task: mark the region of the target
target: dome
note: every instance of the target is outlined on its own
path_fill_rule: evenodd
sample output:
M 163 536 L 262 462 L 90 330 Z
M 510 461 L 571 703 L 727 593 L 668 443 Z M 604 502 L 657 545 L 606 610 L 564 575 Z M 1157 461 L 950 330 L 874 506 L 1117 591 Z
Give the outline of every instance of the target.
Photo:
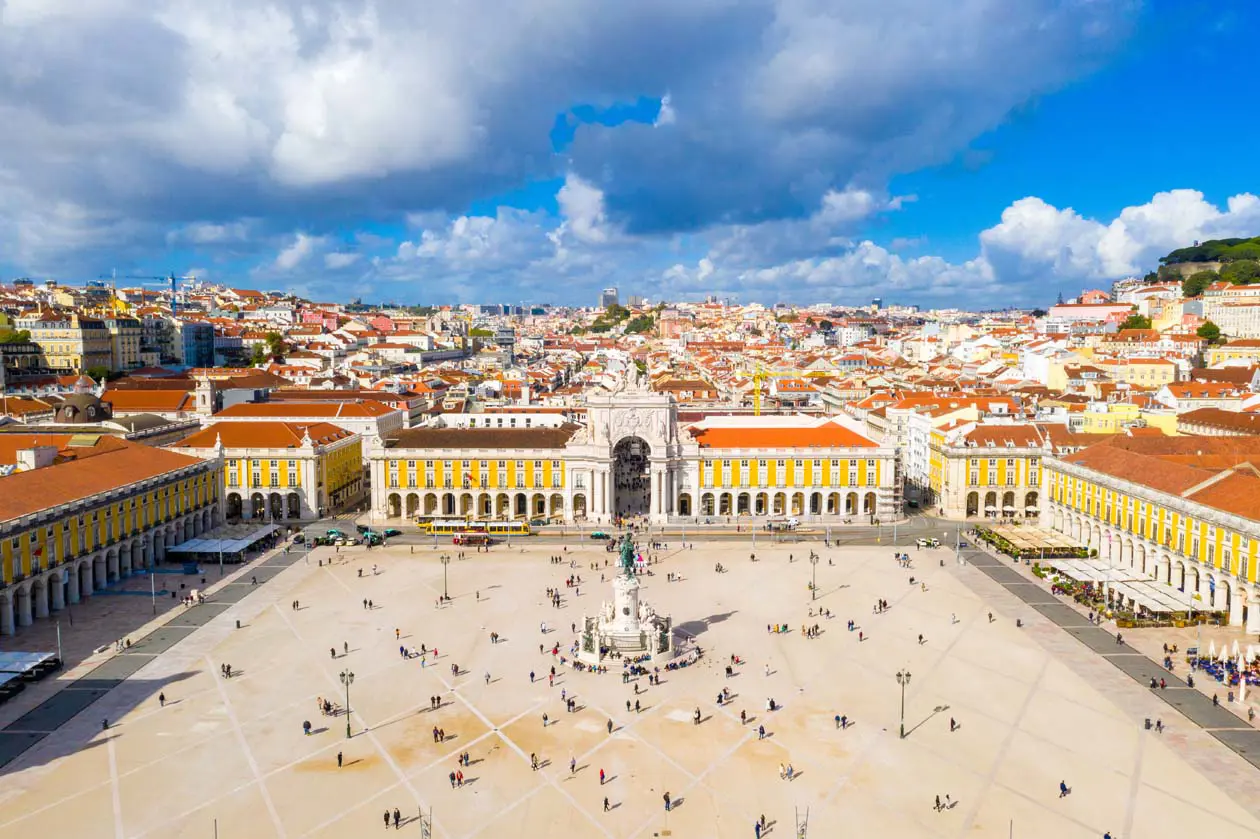
M 96 423 L 111 419 L 112 411 L 109 405 L 100 401 L 94 394 L 76 393 L 67 396 L 56 409 L 55 416 L 55 422 L 69 424 Z

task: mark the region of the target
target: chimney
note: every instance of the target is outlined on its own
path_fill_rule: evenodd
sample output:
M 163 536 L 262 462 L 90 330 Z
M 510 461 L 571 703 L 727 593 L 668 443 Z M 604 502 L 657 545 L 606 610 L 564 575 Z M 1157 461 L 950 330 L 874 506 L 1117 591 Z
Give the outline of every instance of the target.
M 17 455 L 17 464 L 20 471 L 28 471 L 52 465 L 59 449 L 53 446 L 36 446 L 28 449 L 18 450 Z

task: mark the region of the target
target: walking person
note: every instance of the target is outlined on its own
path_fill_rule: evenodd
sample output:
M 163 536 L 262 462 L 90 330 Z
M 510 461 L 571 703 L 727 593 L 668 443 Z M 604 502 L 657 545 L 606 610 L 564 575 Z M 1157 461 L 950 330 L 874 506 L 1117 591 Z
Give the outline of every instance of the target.
M 610 806 L 609 800 L 606 795 L 603 800 L 603 808 L 604 812 L 609 812 Z
M 599 782 L 601 786 L 605 784 L 605 771 L 602 767 L 599 771 Z
M 160 707 L 164 707 L 166 699 L 164 693 L 159 693 L 159 699 Z
M 393 817 L 394 827 L 396 830 L 399 829 L 401 820 L 401 814 L 399 809 L 395 808 L 393 812 Z
M 341 768 L 343 765 L 343 754 L 340 750 L 336 756 L 338 768 Z
M 384 825 L 387 830 L 389 827 L 391 814 L 387 809 L 384 813 Z

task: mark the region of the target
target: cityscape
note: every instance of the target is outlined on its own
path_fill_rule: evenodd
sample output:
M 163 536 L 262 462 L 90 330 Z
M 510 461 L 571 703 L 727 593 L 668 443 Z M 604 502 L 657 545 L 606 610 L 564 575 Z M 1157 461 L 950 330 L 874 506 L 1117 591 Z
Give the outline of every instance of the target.
M 1028 0 L 952 11 L 910 1 L 925 31 L 905 34 L 891 11 L 840 0 L 807 12 L 788 2 L 609 10 L 477 7 L 490 31 L 469 32 L 465 16 L 382 3 L 287 5 L 224 0 L 222 17 L 170 1 L 159 14 L 0 3 L 0 42 L 24 46 L 0 63 L 15 81 L 0 105 L 30 117 L 30 136 L 0 140 L 0 323 L 0 836 L 357 837 L 382 828 L 419 837 L 1144 837 L 1260 834 L 1260 208 L 1253 162 L 1237 136 L 1202 138 L 1192 160 L 1168 156 L 1194 140 L 1161 136 L 1134 150 L 1107 133 L 1105 113 L 1142 114 L 1144 74 L 1179 95 L 1186 78 L 1220 79 L 1203 112 L 1244 91 L 1242 66 L 1186 49 L 1157 70 L 1135 44 L 1183 29 L 1240 45 L 1260 16 L 1241 2 L 1194 14 L 1157 4 Z M 69 58 L 57 43 L 135 25 L 135 66 Z M 1046 142 L 1076 143 L 1086 120 L 1097 134 L 1096 161 L 1047 159 Z M 130 120 L 176 95 L 188 100 L 142 132 Z M 183 81 L 137 71 L 160 54 Z M 38 79 L 83 86 L 61 103 Z

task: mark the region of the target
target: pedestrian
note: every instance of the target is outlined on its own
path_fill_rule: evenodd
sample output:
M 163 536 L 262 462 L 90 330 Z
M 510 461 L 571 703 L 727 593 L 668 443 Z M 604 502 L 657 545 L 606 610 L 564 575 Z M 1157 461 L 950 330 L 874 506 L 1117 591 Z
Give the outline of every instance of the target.
M 841 719 L 839 714 L 836 714 L 834 719 L 835 723 L 835 726 L 838 730 L 841 726 Z
M 348 642 L 343 642 L 343 649 L 345 654 L 348 655 Z
M 531 670 L 529 676 L 531 684 L 535 682 L 535 672 Z
M 603 806 L 604 812 L 609 812 L 610 808 L 609 800 L 606 795 L 603 800 Z
M 401 820 L 401 814 L 399 809 L 395 808 L 393 812 L 393 819 L 395 830 L 399 829 Z
M 456 774 L 457 782 L 457 786 L 462 788 L 463 784 L 463 775 L 462 770 L 457 770 Z
M 608 734 L 611 735 L 614 726 L 613 721 L 609 719 L 606 726 Z
M 548 724 L 548 714 L 544 712 L 542 715 L 542 723 L 544 728 L 546 728 Z
M 539 763 L 536 753 L 531 753 L 531 768 L 536 771 L 538 769 Z
M 755 820 L 754 825 L 754 831 L 755 839 L 761 839 L 761 826 L 759 822 Z
M 941 809 L 941 800 L 939 795 L 936 795 L 935 800 L 934 809 L 939 812 Z
M 951 717 L 950 720 L 950 731 L 953 732 L 956 730 L 957 726 L 955 719 Z
M 160 707 L 164 707 L 166 699 L 164 693 L 159 693 L 159 699 Z
M 667 790 L 663 795 L 664 803 L 666 812 L 670 812 L 671 802 L 671 798 L 670 794 Z
M 571 756 L 570 763 L 570 773 L 574 774 L 576 770 L 576 761 L 575 757 Z
M 485 684 L 488 685 L 490 682 L 490 675 L 488 671 L 486 671 L 484 675 Z
M 842 730 L 847 729 L 847 715 L 841 715 L 840 722 L 840 726 Z
M 758 730 L 758 739 L 763 740 L 765 736 L 765 732 L 764 725 L 759 725 Z
M 340 750 L 337 754 L 337 764 L 340 769 L 343 765 L 343 754 Z
M 601 786 L 604 785 L 606 776 L 605 771 L 602 767 L 599 772 L 599 782 Z
M 387 809 L 384 813 L 384 826 L 388 830 L 390 822 L 390 813 Z
M 400 640 L 400 629 L 398 628 L 397 627 L 395 631 L 396 635 L 396 640 Z
M 1058 797 L 1062 798 L 1068 794 L 1069 790 L 1065 782 L 1066 781 L 1061 781 L 1059 786 L 1060 796 Z
M 451 771 L 448 776 L 449 781 L 452 789 L 456 788 L 456 775 L 454 771 Z

